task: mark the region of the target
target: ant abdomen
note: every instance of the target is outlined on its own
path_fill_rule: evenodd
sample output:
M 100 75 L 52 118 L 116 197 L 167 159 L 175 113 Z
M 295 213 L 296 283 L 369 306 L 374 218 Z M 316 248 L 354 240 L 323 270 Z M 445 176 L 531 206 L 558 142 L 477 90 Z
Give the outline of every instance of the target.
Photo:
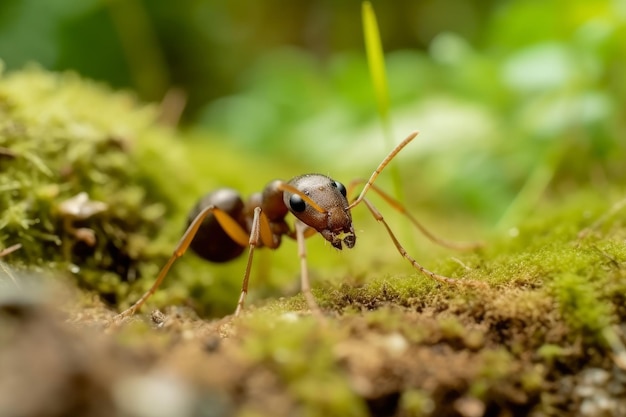
M 213 214 L 208 214 L 204 220 L 190 244 L 191 249 L 199 256 L 209 261 L 219 263 L 230 261 L 243 253 L 246 247 L 240 245 L 233 240 L 223 229 Z M 239 194 L 236 190 L 228 188 L 222 188 L 207 194 L 199 200 L 197 204 L 193 207 L 188 216 L 188 226 L 198 215 L 203 209 L 209 206 L 214 206 L 227 214 L 240 224 L 243 229 L 247 229 L 245 217 L 243 210 L 244 204 Z

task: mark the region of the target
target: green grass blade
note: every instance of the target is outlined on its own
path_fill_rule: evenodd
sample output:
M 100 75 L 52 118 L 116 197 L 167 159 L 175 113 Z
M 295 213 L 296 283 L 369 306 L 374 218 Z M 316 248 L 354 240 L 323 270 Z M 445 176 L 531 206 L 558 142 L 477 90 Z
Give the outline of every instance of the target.
M 376 97 L 378 112 L 384 124 L 390 125 L 389 114 L 389 97 L 384 57 L 376 15 L 370 2 L 365 1 L 362 6 L 362 16 L 364 32 L 365 45 L 369 68 Z
M 513 226 L 522 221 L 524 217 L 528 215 L 537 204 L 552 180 L 562 159 L 567 145 L 556 144 L 535 167 L 518 193 L 499 220 L 496 226 L 498 229 L 503 230 Z
M 393 147 L 393 135 L 391 127 L 390 112 L 390 104 L 384 56 L 377 20 L 374 10 L 370 2 L 368 1 L 362 3 L 362 16 L 365 46 L 368 63 L 376 99 L 378 112 L 382 122 L 386 146 L 389 148 Z M 392 163 L 389 168 L 394 188 L 396 198 L 403 201 L 401 183 L 399 171 L 396 164 Z

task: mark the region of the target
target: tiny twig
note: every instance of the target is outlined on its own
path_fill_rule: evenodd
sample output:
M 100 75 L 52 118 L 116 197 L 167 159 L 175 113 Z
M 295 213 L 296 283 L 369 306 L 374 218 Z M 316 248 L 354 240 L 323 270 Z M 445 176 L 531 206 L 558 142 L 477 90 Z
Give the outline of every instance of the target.
M 455 257 L 451 257 L 451 259 L 462 267 L 467 271 L 471 271 L 473 269 L 468 266 L 462 261 L 459 258 Z
M 12 280 L 14 284 L 17 288 L 21 288 L 21 287 L 18 281 L 12 273 L 8 266 L 4 263 L 0 261 L 0 267 L 8 277 Z M 1 258 L 21 248 L 23 246 L 19 243 L 11 246 L 0 251 L 0 258 Z
M 21 248 L 23 246 L 22 245 L 18 243 L 4 249 L 0 251 L 0 258 L 1 258 Z
M 578 240 L 586 237 L 593 231 L 597 229 L 603 225 L 607 220 L 621 210 L 626 207 L 626 198 L 617 202 L 606 212 L 602 215 L 594 222 L 589 226 L 585 228 L 578 233 Z

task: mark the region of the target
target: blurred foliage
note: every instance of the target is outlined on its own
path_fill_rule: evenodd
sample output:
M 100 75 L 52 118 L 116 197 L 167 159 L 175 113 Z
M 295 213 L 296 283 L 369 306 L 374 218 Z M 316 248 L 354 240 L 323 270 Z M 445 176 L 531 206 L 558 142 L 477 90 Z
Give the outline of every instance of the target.
M 255 4 L 240 0 L 229 1 L 183 0 L 174 5 L 166 0 L 141 1 L 97 0 L 50 0 L 43 4 L 35 0 L 6 0 L 0 7 L 0 52 L 11 69 L 33 60 L 53 69 L 74 69 L 88 76 L 108 81 L 117 87 L 132 86 L 147 98 L 154 99 L 163 96 L 168 83 L 181 86 L 191 94 L 190 107 L 194 112 L 208 100 L 231 93 L 239 89 L 248 69 L 272 49 L 288 45 L 302 50 L 321 63 L 337 52 L 362 49 L 360 1 L 333 2 L 325 0 L 301 3 L 278 0 Z M 375 5 L 385 27 L 386 43 L 393 49 L 427 45 L 437 32 L 450 29 L 475 38 L 479 26 L 485 18 L 488 2 L 447 0 L 442 2 L 416 2 L 404 1 L 388 5 L 383 2 Z M 152 83 L 141 84 L 146 77 L 154 78 Z M 276 10 L 280 10 L 280 19 L 276 18 Z M 449 10 L 459 11 L 450 16 Z
M 602 0 L 591 2 L 580 0 L 479 2 L 455 0 L 424 1 L 374 2 L 387 62 L 393 133 L 399 138 L 416 129 L 423 131 L 419 141 L 406 151 L 402 171 L 407 180 L 409 203 L 451 207 L 479 215 L 487 222 L 509 227 L 529 212 L 549 185 L 555 190 L 566 190 L 581 183 L 596 186 L 624 178 L 624 119 L 620 108 L 626 94 L 625 1 Z M 143 99 L 160 101 L 173 86 L 182 90 L 188 98 L 183 119 L 187 125 L 218 132 L 225 141 L 247 152 L 266 154 L 297 161 L 302 171 L 329 171 L 335 176 L 365 176 L 380 160 L 389 146 L 382 147 L 376 113 L 376 101 L 367 68 L 360 15 L 361 2 L 314 1 L 303 4 L 277 0 L 256 4 L 240 1 L 184 0 L 173 5 L 169 1 L 114 0 L 4 0 L 0 6 L 0 55 L 9 69 L 18 69 L 31 60 L 56 71 L 70 69 L 118 87 L 131 87 Z
M 626 3 L 622 0 L 491 1 L 423 0 L 389 2 L 373 1 L 386 57 L 392 131 L 398 140 L 417 128 L 423 133 L 398 159 L 408 205 L 477 216 L 487 224 L 508 228 L 530 214 L 546 190 L 562 193 L 581 185 L 599 187 L 624 180 L 625 132 L 622 104 L 626 95 L 626 31 Z M 188 96 L 182 122 L 187 126 L 219 136 L 226 147 L 241 155 L 276 157 L 283 165 L 296 167 L 288 176 L 308 171 L 324 172 L 344 180 L 368 175 L 389 149 L 382 143 L 374 92 L 367 68 L 359 1 L 335 2 L 320 0 L 303 4 L 280 0 L 251 4 L 242 0 L 228 1 L 184 0 L 179 2 L 130 0 L 5 0 L 0 5 L 0 55 L 9 70 L 19 69 L 32 60 L 52 70 L 71 70 L 117 87 L 132 88 L 142 99 L 159 101 L 175 87 Z M 195 146 L 213 146 L 200 136 Z M 273 172 L 258 174 L 271 179 Z M 380 184 L 390 186 L 385 175 Z

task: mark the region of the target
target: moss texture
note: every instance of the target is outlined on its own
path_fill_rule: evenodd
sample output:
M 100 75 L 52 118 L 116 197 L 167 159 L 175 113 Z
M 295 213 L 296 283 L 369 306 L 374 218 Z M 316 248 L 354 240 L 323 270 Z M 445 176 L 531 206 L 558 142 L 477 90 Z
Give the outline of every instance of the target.
M 73 274 L 84 288 L 92 289 L 114 304 L 127 297 L 127 284 L 146 276 L 152 276 L 171 250 L 171 244 L 160 245 L 160 238 L 167 227 L 164 215 L 176 213 L 177 207 L 176 190 L 185 190 L 184 174 L 176 175 L 176 162 L 180 153 L 170 132 L 156 126 L 157 109 L 137 102 L 131 93 L 113 92 L 100 85 L 80 79 L 72 74 L 49 74 L 35 67 L 24 71 L 2 76 L 0 80 L 0 232 L 0 248 L 20 243 L 21 247 L 11 255 L 10 261 L 30 267 L 37 266 Z

